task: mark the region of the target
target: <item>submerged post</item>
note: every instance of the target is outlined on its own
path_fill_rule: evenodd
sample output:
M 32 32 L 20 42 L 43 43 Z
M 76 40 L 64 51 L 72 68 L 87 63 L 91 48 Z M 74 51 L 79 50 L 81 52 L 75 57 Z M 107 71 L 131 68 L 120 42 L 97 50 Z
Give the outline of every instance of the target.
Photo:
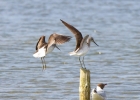
M 90 100 L 90 71 L 86 69 L 82 68 L 80 68 L 80 77 L 79 90 L 79 97 L 80 99 L 78 100 Z

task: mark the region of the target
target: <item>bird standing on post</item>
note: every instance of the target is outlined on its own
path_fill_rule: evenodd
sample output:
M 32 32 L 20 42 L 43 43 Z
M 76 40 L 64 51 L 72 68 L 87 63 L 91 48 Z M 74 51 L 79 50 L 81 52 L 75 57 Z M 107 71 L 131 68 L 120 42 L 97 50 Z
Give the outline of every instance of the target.
M 51 34 L 48 40 L 48 43 L 45 42 L 45 36 L 41 36 L 38 41 L 36 45 L 36 52 L 32 55 L 36 58 L 41 58 L 43 66 L 43 69 L 47 68 L 46 67 L 45 59 L 44 58 L 46 54 L 51 53 L 54 49 L 55 47 L 60 50 L 57 46 L 58 45 L 62 44 L 66 42 L 70 41 L 71 37 L 72 36 L 67 36 L 59 34 L 53 33 L 55 34 Z
M 90 100 L 106 100 L 106 94 L 104 90 L 103 90 L 105 86 L 106 85 L 108 84 L 99 83 L 96 88 L 92 90 L 91 94 L 91 98 L 93 98 Z
M 83 39 L 83 37 L 80 31 L 79 31 L 74 27 L 71 25 L 60 19 L 65 26 L 74 34 L 77 42 L 76 47 L 74 51 L 69 53 L 71 55 L 69 56 L 74 55 L 79 56 L 79 61 L 81 65 L 82 69 L 84 65 L 85 69 L 86 68 L 84 62 L 84 57 L 88 51 L 90 47 L 90 42 L 92 41 L 93 42 L 98 46 L 94 40 L 93 37 L 88 36 L 90 35 L 86 35 Z M 80 58 L 81 56 L 83 56 L 83 61 L 82 59 L 83 65 L 82 65 Z

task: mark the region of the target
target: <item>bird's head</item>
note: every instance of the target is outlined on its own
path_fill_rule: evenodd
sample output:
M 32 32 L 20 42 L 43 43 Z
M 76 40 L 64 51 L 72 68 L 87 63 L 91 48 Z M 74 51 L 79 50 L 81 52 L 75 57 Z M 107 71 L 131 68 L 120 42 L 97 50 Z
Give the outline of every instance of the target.
M 104 85 L 108 85 L 106 84 L 100 83 L 96 86 L 98 86 L 102 89 L 106 86 Z
M 97 46 L 99 45 L 95 42 L 93 37 L 90 37 L 90 41 L 94 42 Z

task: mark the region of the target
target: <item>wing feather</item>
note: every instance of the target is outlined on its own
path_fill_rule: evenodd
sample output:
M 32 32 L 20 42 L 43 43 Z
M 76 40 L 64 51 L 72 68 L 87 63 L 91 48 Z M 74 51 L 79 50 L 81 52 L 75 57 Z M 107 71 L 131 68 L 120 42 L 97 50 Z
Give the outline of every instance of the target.
M 38 41 L 36 45 L 36 50 L 37 50 L 43 46 L 45 42 L 45 36 L 41 36 Z
M 80 47 L 80 44 L 83 38 L 81 32 L 76 29 L 76 28 L 71 25 L 60 19 L 65 26 L 75 35 L 76 41 L 77 42 L 76 46 L 75 51 Z
M 54 44 L 59 45 L 60 45 L 66 42 L 70 41 L 71 37 L 72 36 L 67 36 L 59 34 L 53 33 L 55 34 L 51 34 L 48 40 L 48 47 L 49 47 Z

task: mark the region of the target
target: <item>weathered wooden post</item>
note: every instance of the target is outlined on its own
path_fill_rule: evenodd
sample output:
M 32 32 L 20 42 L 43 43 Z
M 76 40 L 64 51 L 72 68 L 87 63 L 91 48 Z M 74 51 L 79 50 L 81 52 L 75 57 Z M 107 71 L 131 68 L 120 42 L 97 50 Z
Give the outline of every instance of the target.
M 79 97 L 80 99 L 78 100 L 90 100 L 90 71 L 86 69 L 82 68 L 80 68 L 80 77 L 79 90 Z

